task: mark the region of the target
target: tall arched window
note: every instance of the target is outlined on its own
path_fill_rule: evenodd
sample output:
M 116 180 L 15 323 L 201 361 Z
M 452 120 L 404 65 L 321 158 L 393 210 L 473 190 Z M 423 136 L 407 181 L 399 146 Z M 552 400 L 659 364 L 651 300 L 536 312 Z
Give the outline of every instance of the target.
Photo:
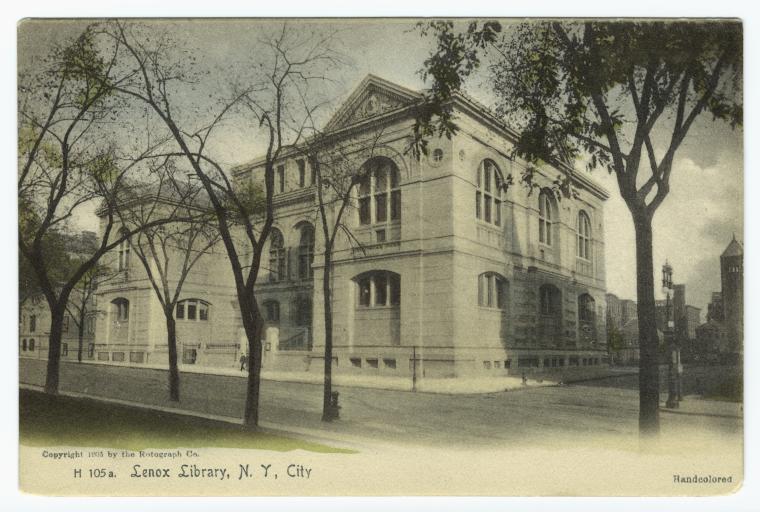
M 539 241 L 544 244 L 548 245 L 552 245 L 553 200 L 549 192 L 545 190 L 542 190 L 539 195 Z
M 371 271 L 360 275 L 355 278 L 358 286 L 358 305 L 362 307 L 400 306 L 400 275 L 393 272 L 385 271 Z
M 130 242 L 128 238 L 119 243 L 118 248 L 118 271 L 121 271 L 129 269 L 130 257 Z M 121 229 L 118 236 L 123 236 L 129 232 L 125 229 Z
M 591 223 L 588 214 L 582 210 L 578 213 L 577 226 L 577 230 L 576 253 L 578 257 L 587 260 L 591 260 Z
M 401 192 L 399 186 L 399 171 L 391 159 L 383 157 L 376 157 L 365 163 L 362 176 L 358 183 L 359 206 L 359 216 L 360 224 L 365 225 L 400 221 L 401 217 Z
M 581 294 L 578 298 L 578 318 L 580 323 L 593 323 L 595 320 L 595 301 L 591 295 L 587 294 Z
M 129 316 L 129 301 L 125 298 L 119 297 L 111 300 L 113 315 L 116 321 L 121 322 L 128 320 Z
M 478 306 L 494 308 L 505 310 L 507 306 L 507 282 L 505 278 L 498 274 L 493 272 L 488 272 L 481 274 L 478 278 Z
M 298 271 L 299 279 L 304 280 L 310 280 L 313 276 L 313 272 L 312 265 L 314 257 L 314 228 L 309 224 L 304 224 L 300 230 L 300 239 L 298 251 Z
M 269 254 L 270 258 L 269 265 L 271 282 L 278 282 L 285 279 L 286 263 L 286 252 L 282 233 L 278 229 L 273 228 L 270 235 L 270 249 Z
M 476 218 L 492 223 L 497 226 L 501 226 L 501 196 L 503 185 L 503 179 L 500 171 L 496 165 L 492 160 L 487 159 L 482 161 L 478 169 L 477 178 L 476 203 Z
M 561 294 L 559 290 L 556 286 L 550 284 L 546 284 L 539 287 L 540 309 L 540 314 L 544 316 L 558 316 L 561 312 Z
M 199 299 L 184 299 L 186 300 L 179 301 L 176 306 L 176 318 L 179 320 L 202 321 L 207 321 L 209 314 L 209 303 Z

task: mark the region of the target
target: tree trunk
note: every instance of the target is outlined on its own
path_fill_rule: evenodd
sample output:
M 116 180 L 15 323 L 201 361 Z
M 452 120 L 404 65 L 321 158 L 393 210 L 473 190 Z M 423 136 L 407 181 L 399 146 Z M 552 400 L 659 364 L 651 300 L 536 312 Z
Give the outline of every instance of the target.
M 48 342 L 48 356 L 46 378 L 44 391 L 48 394 L 54 395 L 58 394 L 59 386 L 60 359 L 61 353 L 61 346 L 63 326 L 63 321 L 65 314 L 65 301 L 51 307 L 51 321 L 50 332 Z
M 257 305 L 254 304 L 248 307 L 249 311 L 242 311 L 244 327 L 246 333 L 248 344 L 248 367 L 247 390 L 244 417 L 244 425 L 248 428 L 254 428 L 258 426 L 259 412 L 260 378 L 262 362 L 262 355 L 261 330 L 262 320 Z
M 332 405 L 332 359 L 333 337 L 333 320 L 330 281 L 331 275 L 331 251 L 328 247 L 324 256 L 323 279 L 324 327 L 325 338 L 324 359 L 324 378 L 323 401 L 323 408 L 322 421 L 332 421 L 334 418 L 334 413 Z
M 180 379 L 178 367 L 177 339 L 176 334 L 176 322 L 173 316 L 173 309 L 168 312 L 165 311 L 165 315 L 167 331 L 168 359 L 169 367 L 169 396 L 170 400 L 175 402 L 180 400 L 179 381 Z
M 85 325 L 85 319 L 83 315 L 78 324 L 78 347 L 77 358 L 79 363 L 83 362 L 82 361 L 83 355 L 83 341 Z
M 640 360 L 639 367 L 639 431 L 642 436 L 652 436 L 659 434 L 659 377 L 658 348 L 659 342 L 657 333 L 654 291 L 654 273 L 651 217 L 642 213 L 633 212 L 633 216 L 636 236 L 636 252 L 638 316 Z

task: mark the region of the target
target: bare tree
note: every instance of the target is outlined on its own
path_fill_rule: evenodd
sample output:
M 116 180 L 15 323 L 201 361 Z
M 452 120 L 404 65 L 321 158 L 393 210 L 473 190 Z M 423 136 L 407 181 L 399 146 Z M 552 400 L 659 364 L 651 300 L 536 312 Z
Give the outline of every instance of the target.
M 254 290 L 266 241 L 272 227 L 275 165 L 287 144 L 297 144 L 302 135 L 304 122 L 322 103 L 317 101 L 306 113 L 294 99 L 308 93 L 310 86 L 326 81 L 326 72 L 340 61 L 328 45 L 330 37 L 315 37 L 301 30 L 289 30 L 285 24 L 274 36 L 260 42 L 261 51 L 251 68 L 255 74 L 213 113 L 206 112 L 205 121 L 199 122 L 200 113 L 183 117 L 177 91 L 200 80 L 194 72 L 192 52 L 180 47 L 168 36 L 136 24 L 113 21 L 100 28 L 110 46 L 118 50 L 123 68 L 136 71 L 128 82 L 110 85 L 116 92 L 147 107 L 166 128 L 177 148 L 172 154 L 186 159 L 207 195 L 217 228 L 230 263 L 250 359 L 244 421 L 250 427 L 258 425 L 263 320 Z M 228 177 L 219 161 L 207 152 L 209 139 L 217 126 L 238 107 L 255 117 L 259 135 L 266 148 L 264 161 L 259 171 L 263 171 L 263 198 L 258 197 L 250 183 L 239 186 Z
M 333 339 L 332 276 L 334 263 L 333 259 L 338 235 L 342 233 L 350 246 L 364 250 L 363 245 L 354 235 L 350 226 L 345 220 L 345 213 L 356 208 L 354 190 L 363 179 L 371 179 L 373 169 L 365 164 L 375 156 L 375 152 L 383 133 L 381 129 L 365 140 L 342 142 L 334 140 L 329 134 L 319 133 L 305 140 L 299 150 L 305 155 L 314 174 L 317 200 L 316 209 L 322 231 L 323 270 L 322 281 L 325 346 L 324 359 L 323 409 L 322 421 L 331 421 L 339 416 L 332 399 L 332 361 Z
M 88 327 L 88 323 L 94 321 L 102 312 L 97 309 L 94 303 L 93 299 L 99 285 L 103 284 L 118 276 L 118 274 L 112 271 L 107 267 L 101 264 L 97 264 L 86 272 L 75 286 L 66 305 L 66 310 L 76 325 L 78 337 L 77 360 L 81 363 L 83 359 L 84 339 L 85 331 Z
M 154 170 L 162 176 L 154 192 L 148 195 L 149 199 L 129 206 L 119 213 L 123 225 L 138 228 L 146 224 L 156 217 L 158 211 L 174 205 L 181 209 L 182 216 L 191 220 L 184 222 L 171 223 L 140 230 L 136 237 L 130 240 L 132 251 L 142 264 L 164 315 L 167 335 L 169 374 L 169 396 L 172 401 L 180 401 L 180 392 L 175 311 L 185 282 L 194 266 L 219 242 L 219 235 L 212 225 L 203 188 L 188 180 L 179 180 L 172 160 L 168 158 L 160 162 L 161 170 Z

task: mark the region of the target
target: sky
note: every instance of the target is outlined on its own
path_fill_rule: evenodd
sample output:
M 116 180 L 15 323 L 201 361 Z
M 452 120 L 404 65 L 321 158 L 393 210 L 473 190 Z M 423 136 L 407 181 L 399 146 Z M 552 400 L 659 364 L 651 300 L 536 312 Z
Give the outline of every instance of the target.
M 743 134 L 702 115 L 694 126 L 676 156 L 671 181 L 671 192 L 653 219 L 655 282 L 660 282 L 659 270 L 666 259 L 674 267 L 674 282 L 686 284 L 687 302 L 702 309 L 703 320 L 711 292 L 720 290 L 719 256 L 734 235 L 743 242 Z M 336 30 L 337 46 L 349 61 L 335 75 L 329 94 L 334 101 L 319 115 L 324 122 L 367 74 L 371 73 L 411 89 L 420 89 L 426 86 L 418 72 L 431 47 L 431 42 L 420 37 L 413 19 L 396 20 L 334 21 L 328 28 L 324 21 L 314 20 L 296 26 L 298 30 Z M 210 21 L 174 22 L 170 27 L 177 35 L 194 45 L 200 60 L 216 71 L 207 92 L 224 89 L 231 73 L 243 75 L 256 59 L 257 39 L 281 25 L 279 21 L 216 20 Z M 614 177 L 599 169 L 592 172 L 592 177 L 609 191 L 610 197 L 605 206 L 605 229 L 607 289 L 622 298 L 636 299 L 634 231 L 630 215 L 618 192 Z M 249 126 L 232 122 L 224 126 L 216 135 L 210 149 L 222 163 L 230 167 L 248 161 L 264 151 L 250 136 Z M 64 34 L 74 33 L 76 27 L 69 23 L 49 23 L 21 29 L 19 63 L 23 65 L 42 52 L 47 44 Z M 487 106 L 489 102 L 486 74 L 468 86 L 468 92 Z M 654 141 L 660 147 L 668 141 Z

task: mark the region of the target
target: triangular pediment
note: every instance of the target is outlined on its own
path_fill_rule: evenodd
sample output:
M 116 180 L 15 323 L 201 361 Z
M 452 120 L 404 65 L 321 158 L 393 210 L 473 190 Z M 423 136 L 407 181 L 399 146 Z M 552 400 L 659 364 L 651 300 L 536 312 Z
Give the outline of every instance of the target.
M 392 83 L 373 75 L 368 75 L 347 99 L 330 120 L 325 127 L 326 132 L 334 131 L 383 114 L 405 107 L 416 102 L 423 96 L 419 93 Z

